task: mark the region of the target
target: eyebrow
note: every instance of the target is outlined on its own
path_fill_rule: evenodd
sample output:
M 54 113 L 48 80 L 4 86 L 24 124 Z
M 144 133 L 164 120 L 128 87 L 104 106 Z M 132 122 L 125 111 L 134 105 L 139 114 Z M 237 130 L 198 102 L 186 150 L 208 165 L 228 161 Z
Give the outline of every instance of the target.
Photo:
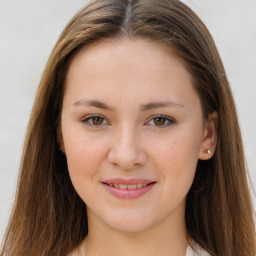
M 140 109 L 141 111 L 145 111 L 157 108 L 174 107 L 180 107 L 184 108 L 184 105 L 171 101 L 155 101 L 157 102 L 153 102 L 146 104 L 140 105 Z M 80 100 L 76 102 L 72 105 L 77 106 L 94 107 L 107 110 L 114 111 L 114 109 L 108 105 L 100 101 L 94 100 Z
M 80 100 L 76 102 L 72 105 L 77 106 L 94 107 L 102 109 L 109 110 L 113 111 L 114 109 L 106 104 L 102 102 L 95 100 Z
M 173 107 L 183 107 L 184 109 L 184 105 L 171 101 L 156 101 L 158 102 L 153 102 L 146 104 L 140 106 L 141 111 L 146 111 L 152 109 L 158 108 Z

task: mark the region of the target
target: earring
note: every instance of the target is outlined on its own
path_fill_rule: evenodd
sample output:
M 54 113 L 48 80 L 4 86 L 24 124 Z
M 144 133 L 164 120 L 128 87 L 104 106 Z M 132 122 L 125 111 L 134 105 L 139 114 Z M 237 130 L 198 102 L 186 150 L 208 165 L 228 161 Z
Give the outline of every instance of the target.
M 206 153 L 210 155 L 211 154 L 211 150 L 210 149 L 206 149 L 205 148 L 204 153 Z
M 65 153 L 61 147 L 60 148 L 61 152 L 64 154 Z

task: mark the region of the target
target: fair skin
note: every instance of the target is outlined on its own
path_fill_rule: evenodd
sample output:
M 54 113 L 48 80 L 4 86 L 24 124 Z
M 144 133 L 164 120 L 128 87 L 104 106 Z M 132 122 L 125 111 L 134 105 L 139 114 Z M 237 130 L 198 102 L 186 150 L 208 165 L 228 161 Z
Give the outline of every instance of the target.
M 171 55 L 163 45 L 140 39 L 106 39 L 86 47 L 76 55 L 72 61 L 67 74 L 61 117 L 61 125 L 58 131 L 58 140 L 66 155 L 70 176 L 75 189 L 87 206 L 89 231 L 86 241 L 86 256 L 108 255 L 117 256 L 144 255 L 185 256 L 188 242 L 185 221 L 185 200 L 194 178 L 198 159 L 206 160 L 211 158 L 216 146 L 216 135 L 217 113 L 211 114 L 207 120 L 203 120 L 202 110 L 199 98 L 193 87 L 191 75 L 179 59 Z M 130 183 L 132 178 L 137 187 L 131 188 L 136 194 L 122 193 L 121 183 Z M 71 255 L 85 255 L 85 241 L 83 241 L 78 250 L 73 251 Z M 204 149 L 211 149 L 211 154 L 204 153 Z M 111 184 L 110 179 L 119 184 Z M 145 184 L 141 187 L 140 181 Z M 120 186 L 113 189 L 114 185 Z M 141 195 L 138 191 L 144 191 Z

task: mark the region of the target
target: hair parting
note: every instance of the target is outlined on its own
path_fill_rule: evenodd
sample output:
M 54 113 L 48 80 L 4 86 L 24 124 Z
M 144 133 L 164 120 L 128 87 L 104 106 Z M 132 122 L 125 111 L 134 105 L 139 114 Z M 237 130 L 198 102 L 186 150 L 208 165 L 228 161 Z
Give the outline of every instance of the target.
M 199 161 L 195 178 L 186 200 L 186 223 L 189 236 L 213 256 L 256 256 L 254 212 L 247 180 L 242 140 L 233 98 L 222 62 L 212 37 L 200 19 L 189 7 L 177 0 L 94 0 L 77 13 L 62 32 L 51 54 L 42 76 L 31 115 L 24 145 L 16 196 L 11 216 L 1 250 L 0 256 L 33 256 L 37 255 L 52 256 L 63 256 L 78 245 L 88 233 L 86 206 L 74 189 L 69 177 L 66 159 L 60 150 L 56 137 L 61 111 L 67 70 L 72 59 L 82 49 L 95 42 L 108 38 L 122 39 L 127 38 L 131 40 L 144 39 L 163 44 L 185 64 L 193 79 L 193 84 L 199 96 L 205 119 L 212 111 L 217 111 L 219 116 L 217 149 L 213 157 L 207 161 Z

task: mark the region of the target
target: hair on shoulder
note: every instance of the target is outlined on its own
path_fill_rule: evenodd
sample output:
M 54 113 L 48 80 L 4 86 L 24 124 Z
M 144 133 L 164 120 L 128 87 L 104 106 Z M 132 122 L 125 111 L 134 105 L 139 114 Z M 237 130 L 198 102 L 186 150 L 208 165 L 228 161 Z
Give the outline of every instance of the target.
M 45 68 L 37 93 L 30 119 L 25 140 L 15 201 L 0 255 L 14 256 L 19 255 L 29 256 L 40 255 L 48 256 L 53 255 L 64 255 L 77 246 L 88 233 L 86 213 L 86 206 L 74 189 L 70 180 L 65 156 L 60 151 L 56 136 L 62 105 L 66 73 L 73 57 L 83 48 L 97 41 L 107 38 L 125 38 L 134 39 L 138 38 L 162 43 L 169 47 L 170 51 L 183 61 L 193 78 L 193 84 L 200 98 L 205 118 L 213 111 L 217 111 L 219 116 L 217 149 L 214 155 L 210 160 L 204 161 L 199 160 L 194 181 L 187 197 L 186 206 L 186 223 L 189 236 L 213 256 L 256 256 L 256 250 L 254 214 L 252 201 L 250 196 L 242 142 L 234 101 L 220 56 L 211 35 L 201 20 L 189 7 L 177 0 L 94 0 L 76 14 L 68 24 L 60 36 L 53 50 Z

